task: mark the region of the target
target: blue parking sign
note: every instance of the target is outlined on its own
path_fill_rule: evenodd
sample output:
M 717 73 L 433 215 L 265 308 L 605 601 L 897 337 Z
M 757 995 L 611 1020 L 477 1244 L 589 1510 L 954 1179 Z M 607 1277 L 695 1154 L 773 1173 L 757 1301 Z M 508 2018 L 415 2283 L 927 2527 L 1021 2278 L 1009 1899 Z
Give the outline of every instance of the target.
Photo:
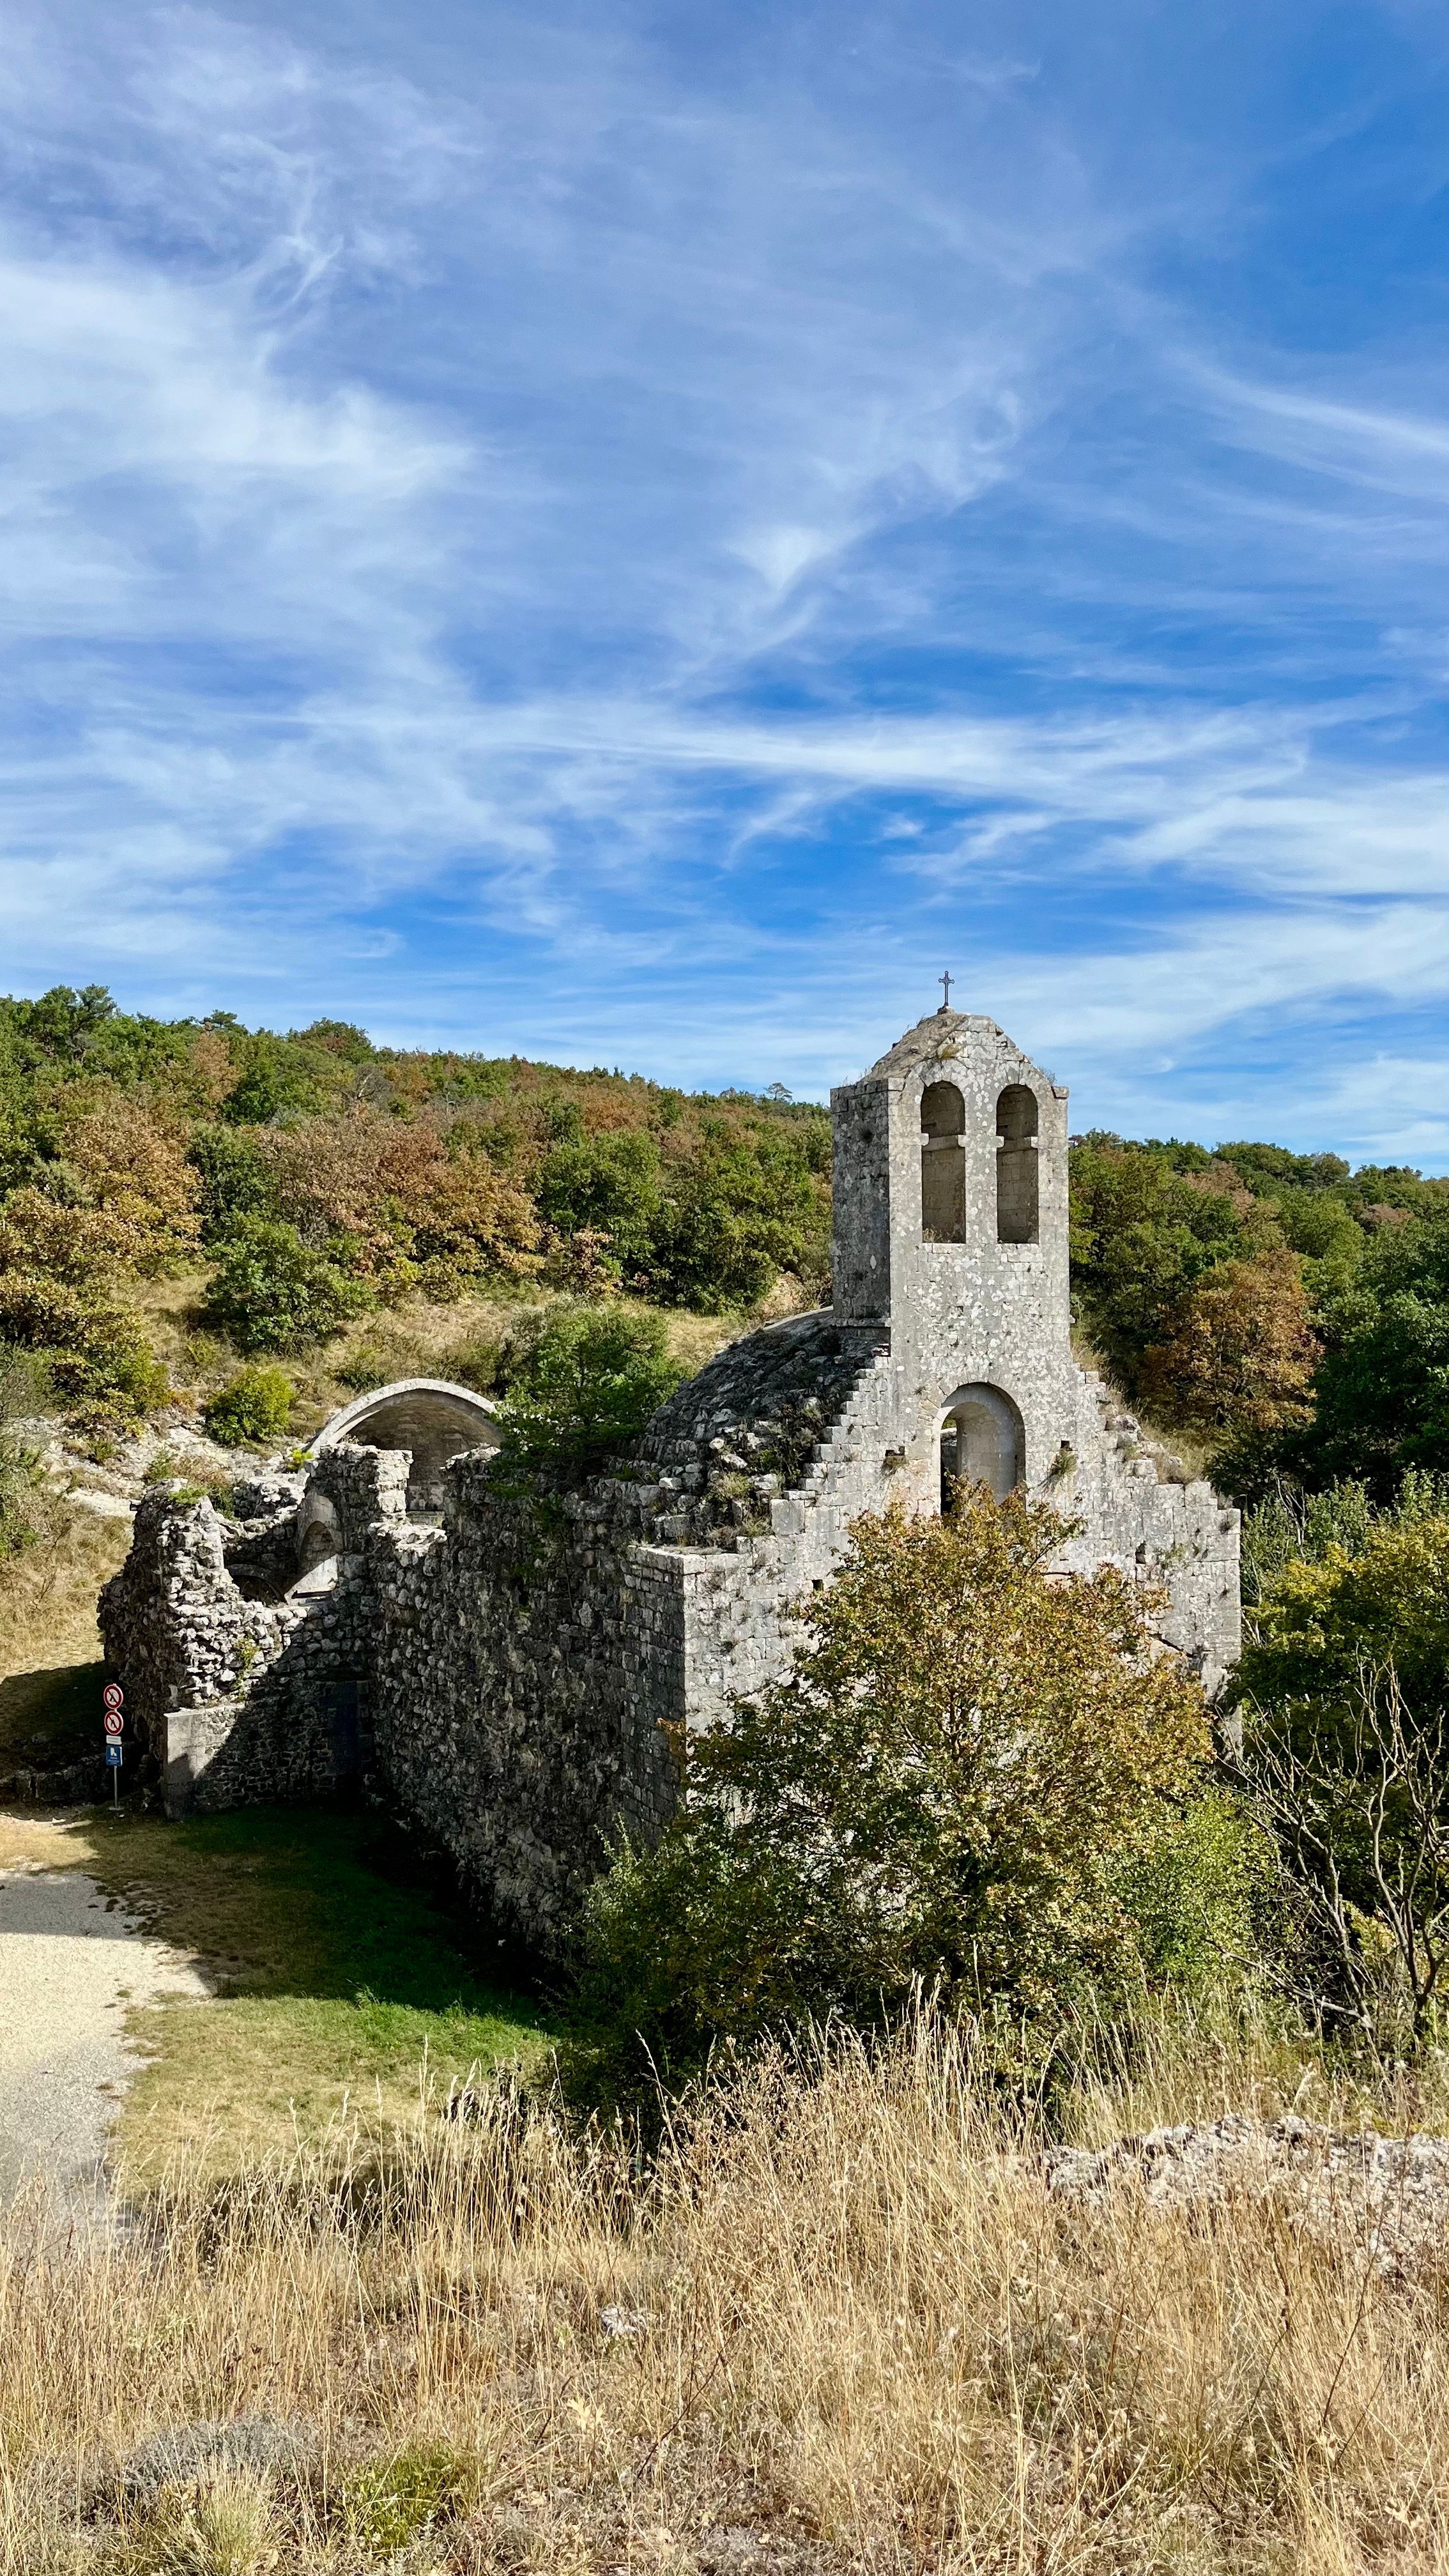
M 121 1767 L 123 1760 L 123 1746 L 119 1741 L 107 1740 L 104 1747 L 106 1761 L 109 1767 Z

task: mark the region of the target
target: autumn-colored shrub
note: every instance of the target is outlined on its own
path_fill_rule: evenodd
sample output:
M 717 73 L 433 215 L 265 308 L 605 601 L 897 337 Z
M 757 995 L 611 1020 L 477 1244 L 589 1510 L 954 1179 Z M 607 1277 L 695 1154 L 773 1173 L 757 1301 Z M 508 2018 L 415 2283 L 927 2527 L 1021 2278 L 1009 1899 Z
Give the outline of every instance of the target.
M 388 1299 L 412 1288 L 445 1299 L 486 1277 L 522 1278 L 535 1268 L 539 1229 L 530 1201 L 476 1146 L 450 1147 L 431 1123 L 384 1117 L 362 1106 L 341 1117 L 309 1119 L 256 1136 L 253 1148 L 270 1170 L 276 1211 L 316 1250 L 346 1240 L 350 1270 Z
M 149 1346 L 141 1320 L 111 1290 L 116 1268 L 107 1258 L 110 1228 L 102 1211 L 63 1204 L 37 1188 L 27 1187 L 12 1192 L 0 1208 L 0 1338 L 43 1364 L 55 1396 L 81 1426 L 96 1428 L 135 1421 L 165 1393 L 165 1374 Z
M 195 1256 L 199 1244 L 198 1176 L 187 1160 L 185 1138 L 142 1103 L 115 1093 L 62 1130 L 63 1159 L 78 1181 L 86 1204 L 104 1214 L 112 1261 L 147 1275 L 161 1272 Z
M 55 1394 L 64 1410 L 83 1428 L 119 1427 L 138 1420 L 166 1395 L 166 1374 L 149 1345 L 141 1319 L 120 1304 L 87 1295 L 60 1281 L 11 1271 L 0 1271 L 0 1336 L 35 1355 L 45 1366 Z
M 1298 1255 L 1279 1245 L 1246 1260 L 1226 1261 L 1204 1274 L 1168 1317 L 1165 1339 L 1146 1354 L 1141 1379 L 1143 1399 L 1163 1419 L 1223 1440 L 1273 1433 L 1308 1417 L 1311 1384 L 1320 1346 L 1312 1324 Z
M 1080 1316 L 1126 1392 L 1138 1396 L 1145 1353 L 1167 1336 L 1174 1314 L 1197 1282 L 1222 1262 L 1238 1258 L 1275 1233 L 1271 1210 L 1259 1207 L 1233 1171 L 1200 1149 L 1145 1149 L 1113 1136 L 1089 1135 L 1074 1145 L 1071 1156 L 1071 1239 L 1074 1293 Z
M 1018 1496 L 1001 1505 L 976 1487 L 952 1515 L 912 1518 L 899 1508 L 858 1520 L 839 1570 L 798 1608 L 801 1636 L 789 1675 L 738 1706 L 732 1726 L 690 1740 L 686 1803 L 654 1852 L 622 1852 L 590 1901 L 579 1999 L 579 2068 L 596 2085 L 626 2087 L 650 2066 L 689 2067 L 718 2039 L 750 2040 L 774 2025 L 834 2014 L 866 2023 L 898 2010 L 918 1983 L 968 2005 L 1005 2000 L 1016 2013 L 1052 2015 L 1075 1997 L 1107 2001 L 1146 1966 L 1122 1886 L 1127 1858 L 1148 1851 L 1192 1792 L 1210 1743 L 1200 1689 L 1172 1658 L 1152 1654 L 1141 1598 L 1112 1570 L 1066 1578 L 1046 1572 L 1067 1532 L 1055 1512 Z

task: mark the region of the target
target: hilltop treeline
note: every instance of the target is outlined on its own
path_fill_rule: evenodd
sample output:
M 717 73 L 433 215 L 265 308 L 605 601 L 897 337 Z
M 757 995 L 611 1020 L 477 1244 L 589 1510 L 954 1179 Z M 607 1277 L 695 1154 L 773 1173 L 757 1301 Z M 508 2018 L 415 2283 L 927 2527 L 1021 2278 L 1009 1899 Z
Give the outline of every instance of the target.
M 1198 1436 L 1224 1486 L 1251 1501 L 1283 1472 L 1310 1489 L 1350 1476 L 1385 1494 L 1408 1468 L 1449 1469 L 1449 1182 L 1403 1166 L 1363 1166 L 1355 1172 L 1336 1154 L 1298 1155 L 1270 1143 L 1234 1142 L 1209 1151 L 1181 1141 L 1136 1143 L 1098 1131 L 1077 1141 L 1072 1150 L 1073 1280 L 1077 1316 L 1118 1384 L 1155 1419 Z
M 0 1002 L 0 1340 L 42 1359 L 58 1398 L 82 1421 L 132 1418 L 162 1390 L 128 1290 L 148 1275 L 206 1269 L 203 1318 L 244 1352 L 306 1349 L 367 1309 L 417 1295 L 446 1300 L 496 1284 L 533 1282 L 586 1294 L 615 1289 L 712 1313 L 751 1307 L 787 1272 L 812 1296 L 828 1294 L 829 1126 L 824 1112 L 777 1097 L 696 1095 L 603 1069 L 580 1073 L 512 1058 L 378 1049 L 354 1026 L 325 1020 L 289 1035 L 247 1030 L 228 1014 L 174 1023 L 122 1012 L 101 987 Z
M 132 1420 L 165 1391 L 135 1299 L 138 1282 L 167 1273 L 197 1274 L 201 1319 L 241 1353 L 307 1350 L 370 1308 L 535 1284 L 587 1296 L 616 1291 L 709 1313 L 749 1311 L 787 1275 L 811 1301 L 828 1296 L 830 1138 L 826 1112 L 780 1094 L 691 1094 L 613 1070 L 567 1070 L 522 1058 L 380 1049 L 351 1024 L 323 1020 L 290 1035 L 244 1028 L 228 1013 L 173 1023 L 121 1011 L 103 988 L 59 988 L 35 1000 L 0 1000 L 0 1346 L 36 1356 L 59 1402 L 82 1424 Z M 1310 1488 L 1349 1474 L 1387 1491 L 1407 1467 L 1449 1468 L 1449 1181 L 1251 1142 L 1204 1147 L 1092 1133 L 1072 1148 L 1074 1296 L 1079 1327 L 1124 1392 L 1164 1427 L 1193 1435 L 1221 1479 L 1248 1500 L 1281 1472 Z

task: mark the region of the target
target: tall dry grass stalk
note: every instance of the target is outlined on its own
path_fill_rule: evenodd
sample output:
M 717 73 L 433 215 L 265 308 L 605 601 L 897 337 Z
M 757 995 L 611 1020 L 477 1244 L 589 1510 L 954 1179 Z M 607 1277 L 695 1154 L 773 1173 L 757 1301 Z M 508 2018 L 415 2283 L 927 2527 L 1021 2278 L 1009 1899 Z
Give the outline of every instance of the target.
M 849 2045 L 763 2066 L 712 2098 L 646 2169 L 605 2139 L 581 2140 L 545 2110 L 498 2095 L 473 2124 L 420 2115 L 383 2158 L 332 2144 L 208 2194 L 177 2172 L 126 2233 L 39 2250 L 24 2211 L 11 2215 L 0 2252 L 0 2562 L 12 2569 L 417 2569 L 817 2569 L 1024 2571 L 1379 2571 L 1425 2576 L 1449 2563 L 1449 2317 L 1440 2285 L 1384 2280 L 1351 2244 L 1315 2243 L 1264 2200 L 1154 2217 L 1129 2193 L 1097 2213 L 1050 2200 L 1030 2138 L 1005 2124 L 959 2036 L 924 2021 L 876 2060 Z M 1245 2099 L 1265 2071 L 1222 2050 L 1204 2091 Z M 1171 2049 L 1163 2042 L 1148 2089 L 1169 2109 Z M 1109 2125 L 1109 2097 L 1088 2104 L 1091 2131 Z

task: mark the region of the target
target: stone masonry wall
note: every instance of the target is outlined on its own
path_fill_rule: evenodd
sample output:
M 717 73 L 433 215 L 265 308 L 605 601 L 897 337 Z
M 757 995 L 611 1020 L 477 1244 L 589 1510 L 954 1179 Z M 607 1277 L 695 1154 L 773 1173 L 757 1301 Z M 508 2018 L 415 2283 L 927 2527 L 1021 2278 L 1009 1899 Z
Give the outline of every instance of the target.
M 563 1951 L 578 1901 L 620 1832 L 638 1841 L 655 1837 L 676 1802 L 677 1770 L 669 1733 L 684 1715 L 682 1594 L 678 1558 L 635 1544 L 606 1500 L 593 1493 L 565 1495 L 555 1516 L 490 1489 L 487 1458 L 476 1453 L 455 1461 L 445 1474 L 444 1526 L 373 1531 L 366 1566 L 376 1614 L 372 1643 L 374 1757 L 378 1787 L 431 1841 L 450 1853 L 467 1885 L 504 1929 L 551 1956 Z
M 124 1679 L 128 1715 L 142 1755 L 142 1782 L 160 1788 L 171 1814 L 328 1794 L 360 1770 L 368 1754 L 368 1683 L 377 1613 L 361 1543 L 371 1523 L 401 1516 L 408 1462 L 391 1453 L 338 1449 L 325 1461 L 325 1484 L 347 1535 L 360 1542 L 311 1578 L 313 1588 L 271 1599 L 250 1596 L 251 1584 L 274 1590 L 284 1577 L 301 1481 L 238 1499 L 262 1504 L 250 1521 L 227 1522 L 207 1498 L 189 1498 L 164 1485 L 140 1500 L 131 1555 L 100 1596 L 99 1615 L 108 1657 Z

